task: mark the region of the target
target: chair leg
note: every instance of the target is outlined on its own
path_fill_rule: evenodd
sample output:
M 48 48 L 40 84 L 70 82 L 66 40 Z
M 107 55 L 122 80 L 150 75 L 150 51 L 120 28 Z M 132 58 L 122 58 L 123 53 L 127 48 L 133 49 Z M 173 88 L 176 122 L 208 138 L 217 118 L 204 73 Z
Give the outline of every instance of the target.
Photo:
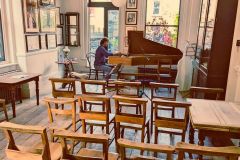
M 122 128 L 121 134 L 121 138 L 124 138 L 125 128 Z
M 147 143 L 150 143 L 150 123 L 148 121 L 147 128 Z
M 145 132 L 146 126 L 143 126 L 141 130 L 141 142 L 144 143 L 145 136 Z M 142 149 L 141 151 L 141 155 L 143 155 L 144 151 Z
M 151 116 L 151 119 L 150 117 L 151 123 L 151 135 L 153 132 L 153 114 L 154 108 L 153 107 L 153 103 L 151 103 L 151 114 L 150 112 Z
M 154 138 L 154 144 L 158 144 L 158 129 L 159 128 L 155 127 Z M 154 155 L 154 157 L 157 157 L 157 152 L 155 152 Z
M 90 125 L 90 134 L 93 134 L 93 125 Z
M 7 108 L 5 104 L 3 104 L 3 109 L 5 116 L 6 121 L 9 121 L 7 112 Z
M 115 140 L 116 152 L 119 153 L 120 153 L 119 150 L 119 146 L 117 142 L 118 138 L 119 140 L 120 132 L 120 123 L 116 122 L 114 122 L 114 128 L 115 136 Z

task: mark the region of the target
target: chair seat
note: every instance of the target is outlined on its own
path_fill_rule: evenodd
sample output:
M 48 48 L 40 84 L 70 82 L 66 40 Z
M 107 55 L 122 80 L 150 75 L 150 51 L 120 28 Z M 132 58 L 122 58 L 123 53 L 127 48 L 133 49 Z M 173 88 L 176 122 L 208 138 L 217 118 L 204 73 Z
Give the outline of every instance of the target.
M 71 127 L 72 125 L 72 118 L 71 116 L 61 115 L 56 115 L 53 123 L 51 123 L 47 126 L 51 129 L 61 130 L 65 130 Z M 80 121 L 79 120 L 79 116 L 77 113 L 76 118 L 76 122 Z
M 77 155 L 79 156 L 92 157 L 99 158 L 103 157 L 103 152 L 101 151 L 90 149 L 82 148 L 84 149 L 81 149 Z M 109 151 L 108 156 L 108 160 L 117 160 L 119 156 L 118 155 L 117 153 L 110 153 Z
M 89 124 L 102 126 L 106 125 L 106 122 L 105 121 L 93 120 L 86 120 L 86 123 Z M 111 121 L 112 123 L 115 117 L 115 114 L 109 114 L 109 124 Z

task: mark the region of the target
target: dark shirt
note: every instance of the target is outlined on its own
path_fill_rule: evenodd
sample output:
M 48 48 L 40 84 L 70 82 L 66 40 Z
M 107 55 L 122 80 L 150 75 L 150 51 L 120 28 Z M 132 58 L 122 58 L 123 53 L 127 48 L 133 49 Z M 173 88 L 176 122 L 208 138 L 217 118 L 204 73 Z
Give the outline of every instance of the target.
M 105 65 L 106 63 L 106 58 L 108 58 L 108 57 L 113 55 L 113 54 L 107 51 L 105 47 L 101 46 L 99 46 L 96 51 L 95 58 L 95 60 L 94 65 L 97 66 Z

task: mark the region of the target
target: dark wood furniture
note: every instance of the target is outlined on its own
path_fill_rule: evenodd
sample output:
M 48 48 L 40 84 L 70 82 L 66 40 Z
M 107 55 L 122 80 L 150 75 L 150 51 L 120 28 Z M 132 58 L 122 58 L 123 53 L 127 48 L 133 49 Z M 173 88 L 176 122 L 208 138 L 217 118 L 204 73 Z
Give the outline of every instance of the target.
M 153 133 L 153 127 L 154 117 L 153 119 L 154 113 L 154 106 L 153 99 L 157 98 L 160 99 L 175 101 L 176 101 L 178 89 L 179 85 L 178 84 L 164 83 L 159 83 L 151 82 L 149 85 L 149 86 L 151 90 L 151 123 L 151 133 Z M 158 107 L 158 109 L 164 110 L 168 110 L 172 112 L 172 118 L 175 117 L 175 108 L 173 107 L 164 107 L 162 108 Z M 169 89 L 170 91 L 169 93 L 168 91 L 164 93 L 160 91 L 162 89 Z
M 61 144 L 57 143 L 49 143 L 47 135 L 47 130 L 45 127 L 39 126 L 27 126 L 16 124 L 15 124 L 8 122 L 2 122 L 1 124 L 0 122 L 0 127 L 4 132 L 8 141 L 8 146 L 5 151 L 8 159 L 29 160 L 58 160 L 60 159 L 62 154 L 61 153 L 62 147 L 61 149 Z M 14 138 L 13 133 L 15 133 L 16 132 L 21 134 L 25 134 L 38 135 L 41 137 L 41 145 L 31 146 L 20 146 L 16 144 Z
M 24 84 L 28 83 L 32 81 L 35 81 L 36 89 L 36 93 L 37 105 L 39 105 L 39 78 L 40 74 L 26 73 L 19 72 L 17 73 L 5 75 L 0 77 L 0 88 L 5 88 L 10 91 L 11 95 L 11 100 L 13 112 L 13 117 L 16 117 L 16 109 L 15 105 L 16 99 L 16 93 L 17 89 L 21 87 Z
M 194 142 L 194 134 L 195 130 L 198 130 L 199 137 L 199 141 L 198 144 L 200 145 L 204 145 L 204 141 L 206 136 L 211 137 L 218 138 L 216 137 L 221 137 L 221 139 L 228 138 L 233 138 L 240 139 L 240 118 L 239 120 L 240 114 L 240 105 L 236 103 L 221 101 L 212 100 L 192 99 L 188 99 L 188 102 L 192 103 L 192 106 L 190 108 L 190 123 L 191 121 L 190 129 L 189 142 L 193 144 Z
M 85 134 L 75 133 L 67 131 L 62 131 L 64 132 L 59 132 L 55 134 L 55 138 L 56 137 L 60 138 L 62 146 L 62 159 L 80 160 L 117 160 L 118 158 L 118 154 L 109 152 L 108 147 L 109 136 L 105 134 Z M 85 148 L 81 148 L 77 155 L 70 154 L 68 150 L 67 149 L 67 141 L 70 141 L 68 140 L 73 140 L 78 142 L 91 143 L 101 144 L 103 149 L 101 152 L 101 150 L 97 150 Z
M 0 100 L 0 107 L 2 110 L 0 111 L 3 111 L 5 116 L 5 119 L 4 120 L 8 121 L 7 106 L 6 108 L 5 100 L 1 99 Z
M 163 153 L 167 155 L 167 160 L 172 160 L 172 159 L 175 149 L 173 146 L 163 145 L 149 144 L 137 142 L 130 141 L 125 139 L 120 139 L 117 141 L 120 149 L 120 154 L 121 160 L 125 160 L 129 158 L 127 157 L 126 156 L 126 149 L 134 149 L 153 152 Z M 151 160 L 155 159 L 154 157 L 150 157 L 138 155 L 135 155 L 130 157 L 132 158 L 130 159 L 135 160 Z
M 229 1 L 223 0 L 202 0 L 202 8 L 200 17 L 198 39 L 195 57 L 194 65 L 193 82 L 193 86 L 213 88 L 222 88 L 226 90 L 229 68 L 231 54 L 233 42 L 233 38 L 235 25 L 238 2 L 238 0 L 233 0 Z M 224 95 L 220 98 L 224 99 Z
M 240 155 L 240 148 L 238 147 L 233 146 L 225 147 L 207 147 L 199 146 L 191 144 L 187 144 L 182 142 L 179 142 L 176 146 L 175 150 L 178 152 L 178 160 L 184 160 L 184 154 L 187 153 L 195 154 L 203 156 L 212 156 L 216 157 L 217 156 L 224 157 L 230 160 L 237 160 Z
M 66 24 L 65 29 L 66 31 L 65 32 L 66 42 L 65 42 L 67 46 L 76 47 L 80 46 L 80 30 L 79 13 L 77 12 L 67 12 L 65 15 L 65 26 Z
M 155 122 L 155 141 L 154 141 L 156 145 L 158 142 L 158 136 L 159 132 L 164 133 L 170 134 L 181 135 L 182 137 L 182 142 L 184 142 L 189 119 L 189 108 L 191 105 L 190 103 L 184 102 L 169 101 L 158 99 L 153 99 L 154 106 L 155 110 L 154 114 L 156 115 L 154 116 Z M 158 109 L 159 106 L 161 110 L 162 107 L 171 107 L 183 109 L 183 115 L 180 117 L 171 117 L 163 116 Z M 171 129 L 175 129 L 176 130 L 171 130 Z
M 141 131 L 141 141 L 143 144 L 146 135 L 147 137 L 147 142 L 150 143 L 150 120 L 147 116 L 147 104 L 148 100 L 143 98 L 130 98 L 118 96 L 114 96 L 115 106 L 115 134 L 116 146 L 118 153 L 119 151 L 119 147 L 117 143 L 117 140 L 120 138 L 124 138 L 124 129 L 128 129 L 139 130 Z M 130 114 L 130 113 L 126 111 L 120 110 L 120 107 L 121 103 L 133 105 L 138 105 L 142 107 L 144 109 L 143 110 L 142 114 Z M 122 128 L 122 132 L 121 130 Z

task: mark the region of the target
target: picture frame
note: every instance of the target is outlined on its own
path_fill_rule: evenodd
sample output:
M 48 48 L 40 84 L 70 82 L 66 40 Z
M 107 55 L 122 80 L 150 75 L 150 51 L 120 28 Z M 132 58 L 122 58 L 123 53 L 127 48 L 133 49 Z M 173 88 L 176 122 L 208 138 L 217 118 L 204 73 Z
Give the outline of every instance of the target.
M 138 0 L 127 0 L 126 7 L 128 9 L 137 9 L 138 4 Z
M 45 33 L 44 35 L 40 35 L 40 43 L 41 49 L 47 49 L 46 37 Z
M 36 33 L 40 32 L 39 19 L 39 13 L 38 0 L 22 0 L 23 15 L 24 23 L 24 29 L 25 33 Z
M 137 30 L 137 26 L 126 26 L 125 31 L 125 37 L 128 37 L 128 31 L 136 31 Z
M 56 12 L 55 8 L 53 9 L 40 9 L 40 20 L 41 32 L 56 32 Z
M 53 49 L 57 48 L 57 45 L 56 34 L 48 34 L 46 35 L 47 45 L 47 49 Z
M 57 7 L 55 8 L 56 12 L 56 24 L 57 26 L 61 25 L 60 12 L 60 7 Z
M 63 26 L 58 26 L 57 29 L 57 33 L 56 31 L 57 37 L 57 46 L 63 46 L 64 44 L 64 30 Z
M 137 25 L 138 13 L 137 11 L 126 11 L 125 24 L 128 25 Z
M 40 36 L 38 35 L 25 35 L 26 42 L 26 46 L 27 52 L 32 52 L 40 50 Z
M 46 7 L 52 7 L 56 6 L 56 0 L 39 0 L 40 5 L 39 3 L 39 5 L 44 7 L 48 6 Z
M 64 25 L 64 14 L 62 13 L 60 13 L 60 25 Z

